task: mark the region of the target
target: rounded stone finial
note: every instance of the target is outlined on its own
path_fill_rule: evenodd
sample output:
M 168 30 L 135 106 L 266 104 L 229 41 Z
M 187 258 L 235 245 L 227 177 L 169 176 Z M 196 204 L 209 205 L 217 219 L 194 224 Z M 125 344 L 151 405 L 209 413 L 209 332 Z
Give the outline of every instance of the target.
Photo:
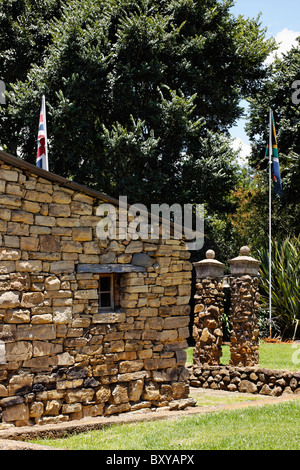
M 233 259 L 228 261 L 230 267 L 231 275 L 235 276 L 244 275 L 249 274 L 247 275 L 257 276 L 261 262 L 255 259 L 250 256 L 250 248 L 247 246 L 243 246 L 240 250 L 240 255 Z
M 214 259 L 215 257 L 215 252 L 212 250 L 207 250 L 206 253 L 206 258 L 209 259 Z
M 240 255 L 243 256 L 248 256 L 250 255 L 250 251 L 251 251 L 249 247 L 248 246 L 244 246 L 242 247 L 241 247 L 240 251 Z

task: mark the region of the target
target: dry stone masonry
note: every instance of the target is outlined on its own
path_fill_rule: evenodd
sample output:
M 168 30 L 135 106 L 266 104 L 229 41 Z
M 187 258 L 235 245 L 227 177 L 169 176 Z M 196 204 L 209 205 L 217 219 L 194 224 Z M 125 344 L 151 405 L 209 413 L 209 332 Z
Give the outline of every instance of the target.
M 215 318 L 220 319 L 219 315 L 222 310 L 222 280 L 225 266 L 214 259 L 214 253 L 210 249 L 206 254 L 206 259 L 194 264 L 196 269 L 197 282 L 195 300 L 195 320 L 194 333 L 195 343 L 193 365 L 189 366 L 190 386 L 219 390 L 275 396 L 279 396 L 283 394 L 300 394 L 300 371 L 271 370 L 259 367 L 259 331 L 257 323 L 257 312 L 259 305 L 259 282 L 258 275 L 259 261 L 252 258 L 248 247 L 241 247 L 240 256 L 229 261 L 231 274 L 230 278 L 231 304 L 230 321 L 232 328 L 230 336 L 230 365 L 222 365 L 219 350 L 221 335 L 216 330 L 208 329 L 209 325 L 217 326 L 217 321 L 211 324 L 213 320 L 211 313 L 215 313 Z
M 0 415 L 2 426 L 44 424 L 101 415 L 167 406 L 173 410 L 190 405 L 188 373 L 185 367 L 190 307 L 191 264 L 184 240 L 99 240 L 96 231 L 98 221 L 97 207 L 104 202 L 117 203 L 113 199 L 35 167 L 0 151 Z
M 215 253 L 211 250 L 206 251 L 206 259 L 194 264 L 196 271 L 196 287 L 194 317 L 193 335 L 195 342 L 193 357 L 194 364 L 198 365 L 202 364 L 213 365 L 218 365 L 222 354 L 222 347 L 221 349 L 223 335 L 222 328 L 222 316 L 224 309 L 224 296 L 222 279 L 224 272 L 224 265 L 214 259 Z
M 230 315 L 232 328 L 230 339 L 230 349 L 231 353 L 230 360 L 230 365 L 241 366 L 254 366 L 258 365 L 259 359 L 259 331 L 257 323 L 257 314 L 259 306 L 259 280 L 257 276 L 260 262 L 250 257 L 250 249 L 247 247 L 241 247 L 240 256 L 229 261 L 231 269 L 230 286 L 231 284 L 231 311 Z
M 212 366 L 204 366 L 190 367 L 190 385 L 194 387 L 209 388 L 213 390 L 224 390 L 232 392 L 248 393 L 275 396 L 281 396 L 283 393 L 288 394 L 300 394 L 300 372 L 279 370 L 274 370 L 257 367 L 240 367 L 224 365 Z

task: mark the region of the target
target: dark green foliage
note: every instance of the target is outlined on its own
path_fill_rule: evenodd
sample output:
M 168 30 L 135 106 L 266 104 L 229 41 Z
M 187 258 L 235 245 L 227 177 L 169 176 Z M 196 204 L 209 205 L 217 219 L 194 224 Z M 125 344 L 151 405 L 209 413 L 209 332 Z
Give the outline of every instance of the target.
M 29 52 L 21 54 L 29 59 L 14 72 L 14 63 L 4 59 L 8 52 L 3 47 L 0 54 L 8 87 L 7 106 L 0 108 L 0 143 L 6 150 L 34 163 L 36 151 L 36 136 L 41 94 L 45 92 L 47 104 L 50 170 L 113 195 L 127 195 L 129 202 L 205 203 L 208 213 L 228 211 L 228 193 L 236 179 L 235 153 L 230 150 L 229 142 L 221 133 L 227 130 L 241 114 L 239 98 L 254 95 L 260 79 L 265 76 L 264 60 L 273 47 L 273 41 L 267 40 L 258 20 L 237 19 L 228 11 L 233 1 L 201 0 L 140 0 L 133 2 L 126 0 L 43 1 L 43 9 L 34 1 L 15 2 L 7 0 L 0 7 L 0 12 L 9 23 L 7 41 L 16 55 L 21 41 Z M 19 21 L 19 9 L 27 22 Z
M 275 210 L 273 216 L 274 232 L 279 233 L 283 236 L 289 234 L 299 235 L 300 231 L 300 112 L 300 105 L 292 99 L 296 89 L 293 89 L 293 83 L 299 79 L 300 59 L 300 43 L 298 38 L 298 44 L 294 47 L 280 59 L 275 60 L 271 67 L 268 78 L 262 82 L 261 88 L 255 97 L 250 102 L 250 117 L 247 129 L 253 145 L 251 160 L 252 165 L 267 176 L 268 170 L 268 163 L 264 157 L 266 145 L 268 140 L 268 111 L 270 107 L 274 110 L 277 133 L 282 184 L 283 184 L 283 195 L 275 204 Z
M 292 237 L 288 237 L 284 239 L 279 238 L 272 243 L 272 315 L 281 329 L 282 334 L 291 337 L 295 328 L 295 321 L 300 319 L 300 272 L 299 268 L 300 264 L 300 238 Z M 265 309 L 268 309 L 269 295 L 269 253 L 268 249 L 262 249 L 258 251 L 258 257 L 262 263 L 260 271 L 262 279 L 262 304 Z

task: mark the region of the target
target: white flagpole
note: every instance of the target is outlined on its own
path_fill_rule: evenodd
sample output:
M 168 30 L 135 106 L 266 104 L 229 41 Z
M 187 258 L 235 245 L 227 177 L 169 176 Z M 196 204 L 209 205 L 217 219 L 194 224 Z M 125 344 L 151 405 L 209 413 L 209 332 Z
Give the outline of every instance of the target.
M 44 123 L 45 141 L 45 148 L 46 160 L 45 158 L 46 166 L 45 170 L 49 171 L 48 156 L 48 148 L 47 129 L 47 125 L 46 112 L 45 95 L 43 95 L 42 98 L 42 102 L 44 114 L 43 119 L 44 117 Z
M 272 176 L 271 169 L 273 152 L 272 131 L 272 111 L 270 108 L 269 121 L 269 331 L 270 339 L 272 336 L 272 327 L 271 323 L 272 319 L 272 223 L 271 225 L 272 219 L 272 197 L 271 199 L 272 191 Z

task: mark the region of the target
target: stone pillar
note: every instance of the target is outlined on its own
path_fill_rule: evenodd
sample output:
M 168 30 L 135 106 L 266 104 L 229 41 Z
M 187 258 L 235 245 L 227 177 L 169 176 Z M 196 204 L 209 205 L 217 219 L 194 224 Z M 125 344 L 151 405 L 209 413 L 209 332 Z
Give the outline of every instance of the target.
M 222 352 L 221 348 L 223 335 L 221 318 L 223 311 L 223 300 L 224 296 L 223 289 L 222 280 L 224 273 L 224 264 L 214 259 L 215 255 L 214 251 L 208 250 L 206 253 L 206 259 L 194 264 L 196 272 L 196 287 L 194 317 L 193 335 L 195 342 L 193 361 L 195 365 L 219 365 L 220 359 Z
M 254 366 L 258 365 L 259 357 L 259 331 L 257 321 L 257 313 L 259 305 L 259 286 L 258 271 L 260 262 L 250 256 L 250 249 L 247 247 L 242 247 L 240 251 L 240 256 L 229 261 L 231 273 L 230 281 L 231 295 L 231 309 L 230 320 L 232 329 L 230 339 L 231 343 L 230 348 L 231 355 L 230 360 L 230 365 L 237 366 Z

